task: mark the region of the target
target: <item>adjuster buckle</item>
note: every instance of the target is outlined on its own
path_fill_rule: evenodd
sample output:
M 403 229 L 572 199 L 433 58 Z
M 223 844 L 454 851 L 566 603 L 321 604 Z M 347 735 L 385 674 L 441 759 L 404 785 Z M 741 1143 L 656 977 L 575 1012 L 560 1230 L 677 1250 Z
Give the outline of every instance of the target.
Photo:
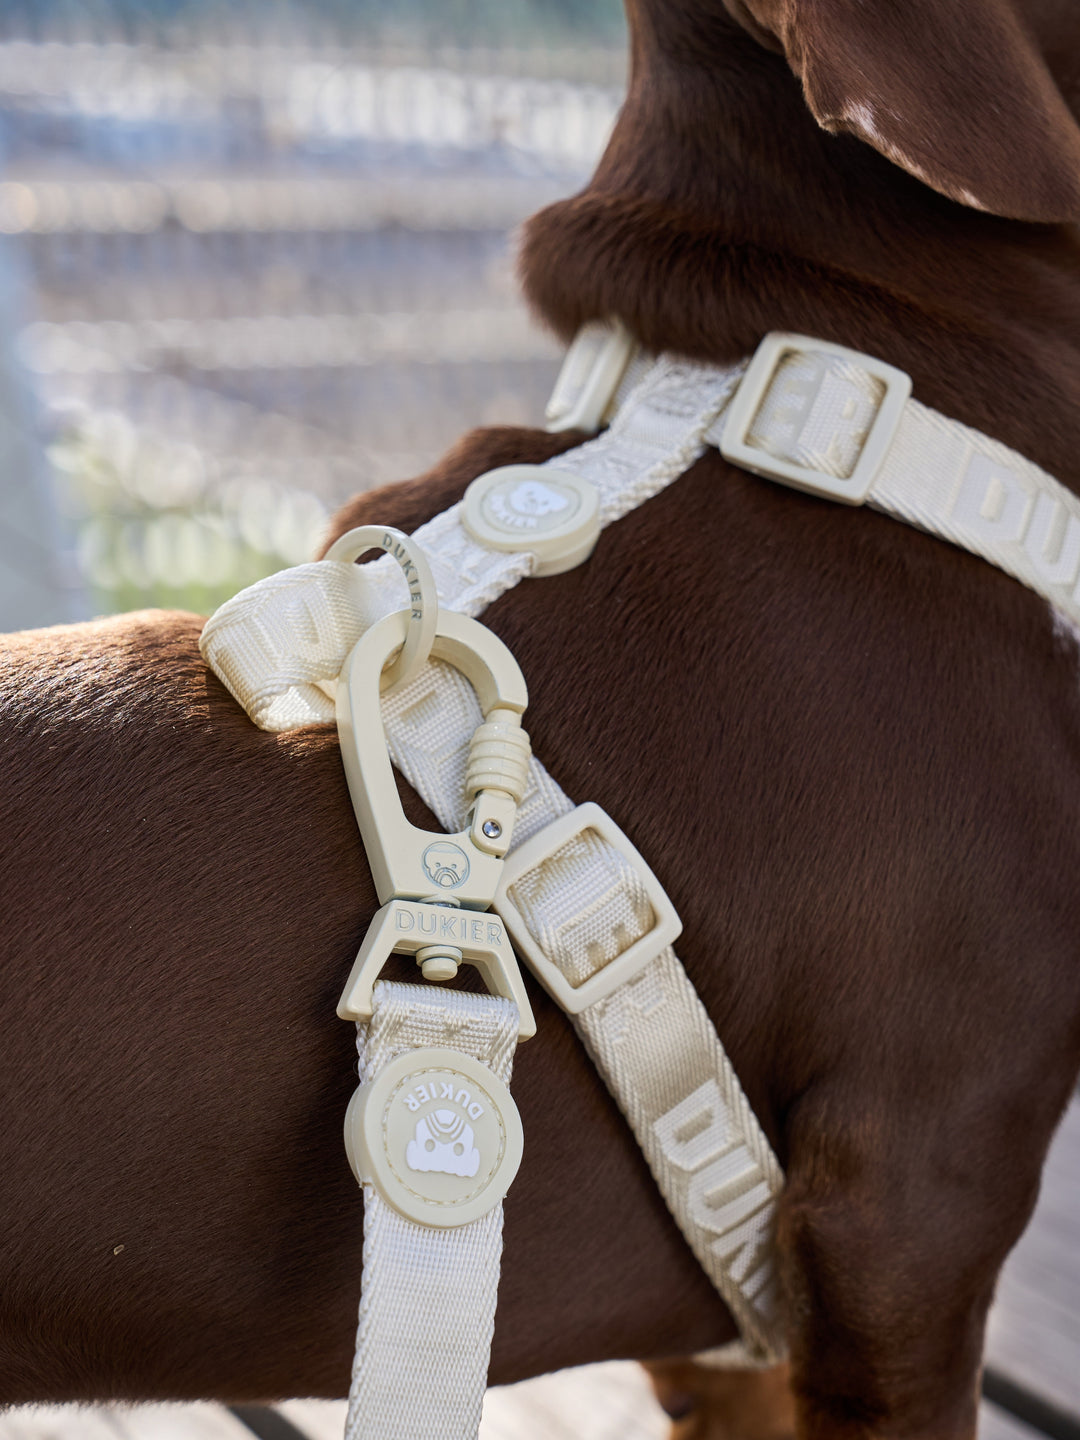
M 568 350 L 556 381 L 546 411 L 547 431 L 555 433 L 578 428 L 591 434 L 599 430 L 607 417 L 617 390 L 637 347 L 633 337 L 617 317 L 607 321 L 589 322 L 579 330 Z
M 509 930 L 519 954 L 554 1000 L 571 1016 L 607 997 L 638 974 L 681 934 L 682 921 L 659 881 L 630 840 L 601 807 L 589 801 L 554 821 L 511 853 L 503 863 L 503 873 L 493 906 Z M 581 984 L 574 986 L 543 951 L 509 894 L 519 879 L 558 853 L 575 837 L 592 829 L 631 865 L 645 891 L 655 921 L 648 932 Z
M 727 410 L 718 449 L 728 461 L 759 475 L 819 496 L 852 505 L 863 503 L 890 449 L 913 386 L 907 373 L 865 354 L 840 345 L 792 333 L 769 332 L 760 343 Z M 851 475 L 839 477 L 777 457 L 748 443 L 748 437 L 785 353 L 804 351 L 843 358 L 884 384 L 884 393 Z

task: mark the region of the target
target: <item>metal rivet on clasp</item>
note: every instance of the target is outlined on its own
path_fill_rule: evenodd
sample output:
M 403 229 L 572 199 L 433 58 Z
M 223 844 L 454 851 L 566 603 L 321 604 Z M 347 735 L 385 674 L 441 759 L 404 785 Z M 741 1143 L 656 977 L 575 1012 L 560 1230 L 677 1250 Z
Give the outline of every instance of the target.
M 437 983 L 452 980 L 456 976 L 463 957 L 461 950 L 454 947 L 434 945 L 417 950 L 415 957 L 425 979 Z

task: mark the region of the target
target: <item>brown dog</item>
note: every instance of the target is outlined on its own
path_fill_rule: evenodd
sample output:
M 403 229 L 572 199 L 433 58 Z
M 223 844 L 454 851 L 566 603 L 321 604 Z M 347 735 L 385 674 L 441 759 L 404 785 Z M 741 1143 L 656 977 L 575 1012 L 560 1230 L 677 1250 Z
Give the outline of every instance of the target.
M 789 1176 L 778 1233 L 800 1435 L 971 1435 L 984 1321 L 998 1268 L 1029 1216 L 1047 1143 L 1080 1065 L 1080 693 L 1077 638 L 1039 599 L 984 563 L 877 514 L 838 508 L 736 472 L 711 451 L 682 480 L 604 534 L 593 561 L 561 577 L 522 583 L 485 615 L 519 657 L 533 697 L 527 721 L 538 755 L 571 796 L 601 802 L 649 858 L 684 918 L 680 952 Z M 235 1400 L 345 1390 L 360 1273 L 360 1202 L 341 1150 L 340 1119 L 354 1082 L 352 1034 L 332 1012 L 375 902 L 331 732 L 258 733 L 200 663 L 197 617 L 149 614 L 8 639 L 0 663 L 6 1125 L 0 1131 L 0 1400 L 206 1396 Z M 723 362 L 749 352 L 768 328 L 799 330 L 859 347 L 912 372 L 917 398 L 1010 444 L 1080 491 L 1080 246 L 1065 222 L 1080 218 L 1080 14 L 1071 0 L 815 0 L 688 0 L 634 0 L 631 94 L 594 183 L 529 226 L 522 265 L 531 301 L 563 335 L 589 317 L 618 313 L 645 344 Z M 509 1197 L 492 1381 L 616 1355 L 685 1355 L 733 1337 L 734 1327 L 671 1223 L 629 1134 L 560 1013 L 532 986 L 540 1033 L 519 1053 L 514 1088 L 527 1132 L 525 1164 Z M 493 465 L 546 458 L 574 439 L 499 429 L 470 435 L 430 476 L 355 501 L 334 528 L 377 520 L 412 530 Z M 772 1382 L 771 1412 L 752 1381 L 726 1422 L 732 1434 L 764 1434 L 783 1409 Z

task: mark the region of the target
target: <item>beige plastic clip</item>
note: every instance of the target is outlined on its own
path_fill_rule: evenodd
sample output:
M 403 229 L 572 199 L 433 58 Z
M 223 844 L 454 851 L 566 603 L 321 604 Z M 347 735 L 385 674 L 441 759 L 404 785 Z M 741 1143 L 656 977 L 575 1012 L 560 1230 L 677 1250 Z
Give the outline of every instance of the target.
M 635 340 L 617 317 L 607 321 L 589 322 L 580 329 L 567 352 L 546 410 L 547 430 L 552 433 L 578 429 L 591 433 L 598 431 L 608 416 L 617 390 L 637 347 Z
M 440 612 L 430 655 L 459 669 L 475 688 L 484 718 L 472 739 L 465 786 L 474 803 L 467 829 L 450 835 L 418 829 L 403 814 L 386 746 L 380 703 L 380 676 L 388 658 L 403 645 L 410 621 L 408 610 L 385 617 L 366 632 L 348 657 L 337 687 L 337 718 L 342 757 L 354 808 L 382 908 L 373 919 L 337 1010 L 342 1019 L 370 1020 L 373 985 L 391 952 L 413 953 L 429 980 L 450 979 L 462 961 L 478 966 L 492 992 L 513 1000 L 519 1008 L 521 1040 L 535 1034 L 535 1023 L 512 949 L 499 918 L 486 914 L 498 888 L 518 806 L 527 784 L 529 743 L 520 723 L 528 695 L 521 671 L 506 646 L 481 623 L 452 611 Z

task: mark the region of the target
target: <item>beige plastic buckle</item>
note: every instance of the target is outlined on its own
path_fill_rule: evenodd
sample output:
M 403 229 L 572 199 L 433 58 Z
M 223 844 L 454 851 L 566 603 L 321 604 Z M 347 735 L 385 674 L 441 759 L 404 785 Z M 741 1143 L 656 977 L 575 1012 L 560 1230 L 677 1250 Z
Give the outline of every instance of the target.
M 590 802 L 557 819 L 510 854 L 504 862 L 501 882 L 493 906 L 505 923 L 517 949 L 551 997 L 569 1014 L 577 1014 L 608 996 L 637 975 L 681 934 L 682 924 L 677 912 L 659 881 L 630 840 L 600 806 Z M 589 829 L 596 832 L 631 864 L 644 888 L 655 918 L 652 928 L 594 975 L 575 987 L 546 956 L 510 897 L 510 890 L 521 877 L 561 851 L 571 840 Z
M 547 430 L 553 434 L 576 428 L 591 433 L 599 430 L 610 410 L 616 391 L 636 348 L 636 343 L 622 322 L 617 319 L 590 322 L 582 327 L 569 347 L 546 410 Z
M 719 448 L 724 457 L 732 463 L 761 476 L 819 496 L 854 505 L 863 503 L 890 449 L 913 386 L 907 373 L 848 347 L 792 333 L 769 332 L 760 343 L 726 412 Z M 792 351 L 805 351 L 841 357 L 882 382 L 886 390 L 851 476 L 838 477 L 779 458 L 747 443 L 747 438 L 784 355 Z

